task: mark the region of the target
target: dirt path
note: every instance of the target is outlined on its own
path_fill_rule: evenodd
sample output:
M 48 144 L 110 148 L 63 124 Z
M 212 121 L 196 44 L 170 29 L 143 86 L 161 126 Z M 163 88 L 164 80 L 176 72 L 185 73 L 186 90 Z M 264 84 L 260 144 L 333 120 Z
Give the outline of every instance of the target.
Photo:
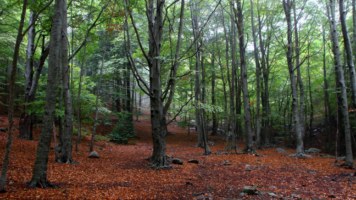
M 356 183 L 355 176 L 349 176 L 353 171 L 339 168 L 334 166 L 334 159 L 315 156 L 310 159 L 298 159 L 277 153 L 275 149 L 270 149 L 259 151 L 261 156 L 228 154 L 221 154 L 225 142 L 214 138 L 215 144 L 212 148 L 213 154 L 209 156 L 202 156 L 203 150 L 195 147 L 195 134 L 188 135 L 185 130 L 174 125 L 169 127 L 167 154 L 171 156 L 180 158 L 184 161 L 184 165 L 174 165 L 172 170 L 154 170 L 149 168 L 147 159 L 152 152 L 149 121 L 143 119 L 135 124 L 138 138 L 135 145 L 118 145 L 106 142 L 98 142 L 96 148 L 100 155 L 100 159 L 87 159 L 88 142 L 80 144 L 80 151 L 73 154 L 74 158 L 79 164 L 70 165 L 53 163 L 54 153 L 50 154 L 48 176 L 50 181 L 58 184 L 59 188 L 51 189 L 28 189 L 25 183 L 30 180 L 37 142 L 15 139 L 11 156 L 8 192 L 0 195 L 0 199 L 200 199 L 204 197 L 212 199 L 247 199 L 270 199 L 284 197 L 288 199 L 309 198 L 327 199 L 331 198 L 342 199 L 356 199 Z M 253 184 L 261 194 L 252 196 L 241 195 L 242 187 Z M 0 156 L 3 157 L 6 137 L 4 132 L 0 132 Z M 197 159 L 200 164 L 186 163 L 190 159 Z

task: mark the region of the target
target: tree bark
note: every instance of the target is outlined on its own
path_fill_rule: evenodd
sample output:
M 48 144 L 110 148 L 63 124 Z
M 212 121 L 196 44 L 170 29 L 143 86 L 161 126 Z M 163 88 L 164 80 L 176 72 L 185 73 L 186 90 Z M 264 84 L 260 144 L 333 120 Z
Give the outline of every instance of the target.
M 237 4 L 237 9 L 234 9 L 235 16 L 238 33 L 239 42 L 240 60 L 240 64 L 241 74 L 240 74 L 242 86 L 243 97 L 244 117 L 245 127 L 245 131 L 247 139 L 246 143 L 247 143 L 245 151 L 249 153 L 255 153 L 254 135 L 252 131 L 251 122 L 251 115 L 250 104 L 248 86 L 247 68 L 246 63 L 245 50 L 244 27 L 244 19 L 242 7 L 241 2 L 241 0 L 238 0 L 236 6 Z
M 254 7 L 253 0 L 250 0 L 251 8 L 251 21 L 253 41 L 254 48 L 254 52 L 256 71 L 256 120 L 255 124 L 256 146 L 259 148 L 261 144 L 261 124 L 260 107 L 261 95 L 260 86 L 261 70 L 260 61 L 257 43 L 257 39 L 255 27 L 254 16 Z
M 323 26 L 322 34 L 323 38 L 323 73 L 324 91 L 324 116 L 325 120 L 324 122 L 326 126 L 329 126 L 331 121 L 330 118 L 330 111 L 329 94 L 328 89 L 329 89 L 327 77 L 326 62 L 326 42 L 325 31 L 325 27 Z
M 236 59 L 237 53 L 236 46 L 237 48 L 236 31 L 236 26 L 234 22 L 233 15 L 231 15 L 230 18 L 230 35 L 229 40 L 230 38 L 231 54 L 231 66 L 230 97 L 230 119 L 229 123 L 230 127 L 230 131 L 228 133 L 228 143 L 225 149 L 228 150 L 237 150 L 237 137 L 236 124 L 237 126 L 236 113 L 235 102 L 236 98 L 235 97 L 235 93 L 237 86 L 237 63 Z M 232 2 L 230 2 L 230 11 L 233 11 Z
M 95 141 L 96 131 L 98 124 L 99 105 L 99 96 L 101 92 L 100 92 L 102 88 L 101 89 L 102 78 L 103 68 L 104 66 L 105 52 L 102 52 L 102 56 L 101 65 L 99 71 L 99 78 L 98 82 L 96 86 L 96 91 L 95 110 L 95 114 L 93 128 L 92 135 L 90 143 L 89 151 L 91 152 L 94 151 L 94 145 Z
M 82 109 L 81 108 L 81 99 L 82 85 L 82 81 L 84 74 L 84 68 L 83 70 L 84 65 L 86 62 L 86 57 L 84 56 L 82 61 L 80 67 L 80 72 L 78 85 L 77 102 L 77 115 L 78 127 L 78 131 L 75 145 L 75 149 L 78 153 L 79 148 L 79 144 L 81 141 L 82 121 L 81 118 L 82 118 L 81 113 Z M 86 53 L 86 45 L 84 45 L 84 49 L 83 52 L 85 56 Z
M 36 158 L 33 170 L 32 178 L 28 185 L 31 187 L 41 187 L 43 188 L 51 186 L 47 179 L 47 170 L 48 158 L 50 147 L 52 133 L 53 131 L 54 115 L 56 103 L 56 97 L 58 86 L 58 72 L 61 67 L 62 63 L 62 57 L 63 55 L 61 46 L 66 40 L 66 32 L 62 32 L 63 18 L 65 13 L 66 5 L 66 0 L 56 0 L 52 27 L 51 32 L 50 49 L 48 75 L 46 93 L 46 100 L 45 111 L 43 121 L 43 126 L 38 145 L 37 149 Z
M 349 71 L 351 90 L 351 96 L 352 108 L 355 109 L 356 107 L 356 75 L 353 57 L 353 52 L 351 43 L 347 28 L 346 21 L 346 12 L 344 6 L 344 0 L 339 0 L 339 5 L 340 19 L 342 32 L 344 44 L 346 55 L 346 61 Z
M 225 118 L 225 122 L 224 120 L 225 126 L 223 127 L 225 132 L 229 131 L 228 130 L 228 127 L 225 125 L 228 125 L 227 120 L 228 122 L 228 113 L 227 106 L 228 102 L 227 93 L 226 80 L 224 74 L 223 65 L 221 61 L 221 53 L 219 48 L 218 53 L 218 62 L 220 70 L 221 77 L 223 86 L 224 102 L 224 113 L 226 113 Z
M 153 0 L 148 0 L 146 7 L 146 13 L 148 21 L 149 37 L 149 45 L 148 60 L 149 64 L 150 90 L 151 124 L 152 128 L 153 150 L 151 161 L 151 165 L 155 168 L 164 168 L 169 166 L 166 157 L 166 143 L 165 138 L 167 134 L 166 121 L 164 112 L 162 98 L 161 79 L 160 75 L 161 71 L 161 59 L 160 61 L 163 26 L 163 12 L 165 1 L 163 0 L 157 0 L 155 6 Z
M 291 0 L 283 0 L 283 6 L 286 18 L 287 24 L 287 53 L 286 51 L 287 62 L 288 66 L 291 85 L 292 101 L 292 115 L 295 133 L 297 142 L 296 149 L 296 155 L 301 157 L 304 153 L 303 135 L 300 118 L 299 110 L 298 105 L 298 101 L 297 84 L 296 77 L 294 73 L 293 60 L 293 48 L 292 33 L 291 12 L 292 4 Z
M 341 123 L 342 130 L 345 137 L 346 157 L 345 161 L 345 165 L 351 167 L 353 166 L 353 159 L 351 139 L 351 135 L 349 118 L 347 94 L 343 68 L 341 62 L 338 35 L 336 24 L 335 15 L 335 0 L 330 0 L 329 9 L 329 18 L 331 33 L 332 46 L 332 50 L 334 55 L 334 61 L 336 80 L 337 97 L 338 103 L 338 108 L 340 112 L 339 119 L 339 123 Z
M 259 47 L 261 54 L 261 58 L 260 63 L 262 71 L 263 82 L 262 83 L 262 93 L 261 98 L 262 102 L 262 124 L 264 136 L 264 143 L 265 145 L 269 145 L 270 137 L 268 133 L 268 129 L 270 125 L 270 119 L 269 121 L 270 115 L 269 93 L 269 77 L 268 52 L 270 51 L 267 51 L 269 45 L 267 44 L 266 46 L 262 33 L 263 25 L 262 20 L 260 14 L 260 10 L 258 7 L 257 11 L 258 25 L 258 29 Z M 267 25 L 267 34 L 269 34 L 269 28 Z M 266 40 L 271 37 L 268 35 Z
M 29 25 L 34 24 L 29 28 L 28 33 L 28 37 L 26 53 L 25 75 L 25 93 L 23 113 L 21 114 L 19 126 L 20 126 L 20 130 L 19 137 L 23 139 L 31 140 L 32 138 L 32 121 L 33 117 L 32 115 L 28 113 L 28 106 L 31 101 L 30 100 L 29 96 L 32 83 L 33 79 L 34 53 L 35 49 L 35 43 L 34 45 L 36 33 L 35 32 L 35 14 L 32 10 L 30 13 L 29 20 Z
M 213 106 L 215 107 L 216 105 L 216 97 L 215 93 L 216 93 L 215 87 L 216 83 L 216 79 L 215 62 L 215 50 L 213 50 L 212 57 L 212 63 L 213 70 L 211 76 L 212 76 L 211 81 L 211 101 Z M 216 135 L 217 133 L 218 124 L 216 112 L 214 111 L 212 114 L 212 134 L 210 135 Z
M 229 64 L 230 64 L 229 60 L 230 60 L 229 54 L 230 48 L 229 42 L 228 31 L 225 24 L 225 19 L 223 11 L 222 12 L 222 24 L 224 32 L 225 42 L 225 51 L 226 69 L 226 75 L 228 87 L 230 91 L 231 91 L 232 90 L 231 85 L 230 69 Z M 227 123 L 227 128 L 226 126 L 227 131 L 231 131 L 230 128 L 231 119 L 232 117 L 233 111 L 230 111 L 230 113 L 226 113 L 229 117 Z M 230 93 L 230 97 L 231 96 L 231 92 Z M 226 102 L 227 104 L 227 101 Z M 231 102 L 230 103 L 231 105 Z
M 68 59 L 68 49 L 67 26 L 67 6 L 63 7 L 62 23 L 61 32 L 62 36 L 61 53 L 61 60 L 62 70 L 63 88 L 64 112 L 65 110 L 64 117 L 64 128 L 61 140 L 63 142 L 60 144 L 61 150 L 60 158 L 56 160 L 63 163 L 72 163 L 72 144 L 73 122 L 73 117 L 72 98 L 70 86 L 70 69 Z
M 299 37 L 298 26 L 298 22 L 296 10 L 296 4 L 295 0 L 293 0 L 292 4 L 293 4 L 294 24 L 294 38 L 295 58 L 295 67 L 297 71 L 297 82 L 299 90 L 299 104 L 300 126 L 303 138 L 304 138 L 305 130 L 305 95 L 304 86 L 303 82 L 300 67 L 301 69 L 300 56 Z
M 313 125 L 314 117 L 314 105 L 312 91 L 311 80 L 310 67 L 311 69 L 310 60 L 310 48 L 311 42 L 309 41 L 307 49 L 307 57 L 308 55 L 307 62 L 307 68 L 308 78 L 309 96 L 310 107 L 309 120 L 309 135 L 311 134 Z
M 203 101 L 202 88 L 202 84 L 200 79 L 203 68 L 202 63 L 203 59 L 202 58 L 202 49 L 201 51 L 202 40 L 198 38 L 199 36 L 198 12 L 199 12 L 196 2 L 192 2 L 191 5 L 191 16 L 192 20 L 193 34 L 195 42 L 195 49 L 196 53 L 195 60 L 195 82 L 194 86 L 195 96 L 196 121 L 198 136 L 198 141 L 197 146 L 206 149 L 210 151 L 206 141 L 205 142 L 206 137 L 204 129 L 204 111 L 202 108 Z
M 0 192 L 5 192 L 6 188 L 7 172 L 10 158 L 10 154 L 12 143 L 13 138 L 12 134 L 14 121 L 13 120 L 14 110 L 15 86 L 16 76 L 18 59 L 20 50 L 20 46 L 23 39 L 22 30 L 23 32 L 24 23 L 26 15 L 27 1 L 28 0 L 24 0 L 23 3 L 21 16 L 15 45 L 14 50 L 12 64 L 10 72 L 8 99 L 8 133 L 7 140 L 5 148 L 5 152 L 3 160 L 0 181 Z

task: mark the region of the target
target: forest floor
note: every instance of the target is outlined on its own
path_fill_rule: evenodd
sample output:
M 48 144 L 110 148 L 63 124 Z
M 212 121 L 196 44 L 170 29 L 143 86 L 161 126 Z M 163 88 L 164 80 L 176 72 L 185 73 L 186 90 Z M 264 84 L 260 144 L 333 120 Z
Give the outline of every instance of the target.
M 73 156 L 77 164 L 63 164 L 55 163 L 53 150 L 50 154 L 48 170 L 48 179 L 59 187 L 44 189 L 31 189 L 26 186 L 26 182 L 30 180 L 36 151 L 37 141 L 27 141 L 16 138 L 16 132 L 11 155 L 11 161 L 9 167 L 7 193 L 0 194 L 0 199 L 320 199 L 356 199 L 356 183 L 355 170 L 346 169 L 336 166 L 334 158 L 325 156 L 321 154 L 312 155 L 312 158 L 300 159 L 288 156 L 293 153 L 293 149 L 285 149 L 286 153 L 278 153 L 274 147 L 257 151 L 260 156 L 245 154 L 224 154 L 225 141 L 216 137 L 210 139 L 215 143 L 211 148 L 213 154 L 204 157 L 202 149 L 195 147 L 196 134 L 192 133 L 188 135 L 187 130 L 174 125 L 169 126 L 170 133 L 167 137 L 167 155 L 183 160 L 183 165 L 172 165 L 172 169 L 166 170 L 155 170 L 149 167 L 148 159 L 152 150 L 149 119 L 145 118 L 135 123 L 138 138 L 129 145 L 120 145 L 102 141 L 96 143 L 96 151 L 101 155 L 99 159 L 88 159 L 88 153 L 89 136 L 79 145 L 79 152 L 73 151 Z M 0 132 L 0 157 L 3 159 L 6 136 L 5 132 Z M 258 195 L 249 195 L 242 192 L 245 186 L 255 186 L 258 191 Z M 6 126 L 6 120 L 5 116 L 0 116 L 0 127 Z M 191 159 L 199 160 L 199 164 L 187 163 Z

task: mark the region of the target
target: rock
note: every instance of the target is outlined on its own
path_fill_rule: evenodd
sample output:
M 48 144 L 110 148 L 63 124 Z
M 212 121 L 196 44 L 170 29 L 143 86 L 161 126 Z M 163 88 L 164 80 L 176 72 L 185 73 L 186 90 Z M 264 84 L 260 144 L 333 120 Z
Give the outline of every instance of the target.
M 230 161 L 226 160 L 224 160 L 223 162 L 223 166 L 224 165 L 226 166 L 231 165 Z
M 212 194 L 208 193 L 204 193 L 200 195 L 195 197 L 194 200 L 213 200 L 214 199 Z
M 214 146 L 216 144 L 212 141 L 208 141 L 208 145 L 210 146 Z
M 91 158 L 99 158 L 100 157 L 98 153 L 96 151 L 92 151 L 92 153 L 91 151 L 88 157 Z
M 177 158 L 173 158 L 172 160 L 172 164 L 183 165 L 183 161 L 181 159 Z
M 245 166 L 245 171 L 252 171 L 252 166 L 248 164 L 246 165 Z
M 272 192 L 268 192 L 267 194 L 271 197 L 276 198 L 278 196 L 276 194 Z
M 300 195 L 293 193 L 291 195 L 292 198 L 300 199 L 301 198 Z
M 283 154 L 287 154 L 287 152 L 282 148 L 276 148 L 276 151 L 279 153 Z
M 347 157 L 343 156 L 341 157 L 337 157 L 337 160 L 340 161 L 345 161 L 345 158 Z
M 249 195 L 257 195 L 258 193 L 257 187 L 255 186 L 245 186 L 244 185 L 243 190 L 242 192 Z
M 305 151 L 307 153 L 319 153 L 322 151 L 320 149 L 316 148 L 310 148 Z
M 192 159 L 187 162 L 190 163 L 199 164 L 199 161 L 195 159 Z
M 300 159 L 312 158 L 312 156 L 307 154 L 301 153 L 294 153 L 296 154 L 292 154 L 288 155 L 291 157 L 302 158 Z

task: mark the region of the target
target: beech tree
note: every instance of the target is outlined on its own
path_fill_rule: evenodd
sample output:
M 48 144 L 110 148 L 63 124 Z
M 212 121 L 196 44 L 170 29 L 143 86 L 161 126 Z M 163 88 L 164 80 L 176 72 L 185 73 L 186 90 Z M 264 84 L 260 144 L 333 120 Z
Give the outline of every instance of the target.
M 335 16 L 335 0 L 330 0 L 328 7 L 328 14 L 330 27 L 332 47 L 332 51 L 334 56 L 334 62 L 336 82 L 337 97 L 339 117 L 338 123 L 340 123 L 340 128 L 345 137 L 346 157 L 345 161 L 345 165 L 351 167 L 353 166 L 353 159 L 351 139 L 350 123 L 348 109 L 348 103 L 344 71 L 341 62 L 341 58 L 340 54 L 338 34 Z M 340 12 L 343 12 L 342 5 Z
M 297 82 L 295 74 L 295 68 L 293 62 L 293 52 L 292 29 L 291 13 L 293 6 L 293 2 L 290 0 L 283 0 L 283 4 L 284 12 L 286 17 L 287 25 L 287 42 L 286 47 L 287 49 L 286 54 L 288 66 L 292 96 L 292 106 L 294 131 L 295 131 L 297 143 L 296 152 L 297 156 L 301 156 L 304 154 L 303 133 L 303 129 L 301 123 L 298 103 Z
M 0 181 L 0 192 L 4 192 L 6 189 L 6 184 L 8 167 L 10 158 L 10 154 L 12 143 L 13 138 L 12 134 L 14 122 L 13 117 L 14 119 L 14 112 L 15 104 L 14 106 L 15 92 L 15 84 L 17 72 L 17 65 L 19 57 L 20 47 L 21 44 L 23 39 L 23 33 L 24 23 L 26 15 L 27 4 L 27 0 L 24 0 L 23 3 L 20 21 L 13 55 L 11 68 L 10 73 L 9 85 L 8 100 L 9 105 L 8 106 L 8 132 L 6 146 L 5 153 L 3 161 L 2 166 Z
M 48 157 L 49 155 L 52 132 L 53 132 L 54 115 L 56 103 L 56 95 L 58 87 L 58 77 L 60 68 L 67 69 L 67 53 L 66 49 L 67 41 L 67 35 L 66 28 L 67 0 L 55 0 L 55 5 L 53 21 L 51 32 L 50 42 L 49 63 L 47 83 L 46 94 L 46 98 L 45 113 L 43 119 L 43 127 L 41 132 L 40 139 L 37 149 L 36 158 L 33 170 L 32 178 L 28 185 L 31 187 L 43 187 L 43 188 L 52 186 L 52 184 L 48 181 L 47 176 Z

